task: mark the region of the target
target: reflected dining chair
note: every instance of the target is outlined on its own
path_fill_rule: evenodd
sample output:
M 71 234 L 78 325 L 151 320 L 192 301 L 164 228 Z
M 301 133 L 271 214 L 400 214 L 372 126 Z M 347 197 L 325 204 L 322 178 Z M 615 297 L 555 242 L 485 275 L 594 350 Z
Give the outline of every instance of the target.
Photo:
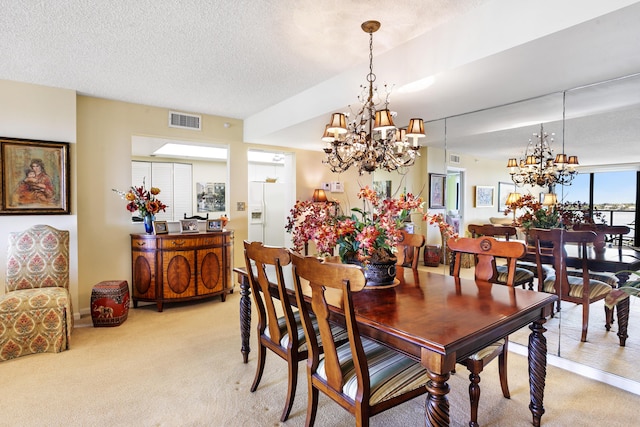
M 396 351 L 361 336 L 358 330 L 351 294 L 362 290 L 365 284 L 365 278 L 361 268 L 354 265 L 324 262 L 316 257 L 303 257 L 293 252 L 292 256 L 295 295 L 298 305 L 301 309 L 304 328 L 309 346 L 309 358 L 307 362 L 308 402 L 305 426 L 314 426 L 320 391 L 325 394 L 355 416 L 355 426 L 369 426 L 369 418 L 377 414 L 425 393 L 428 379 L 427 372 L 418 362 Z M 330 311 L 326 296 L 332 292 L 338 292 L 343 309 L 349 341 L 341 344 L 333 339 L 329 323 Z M 325 353 L 319 352 L 319 344 L 311 323 L 311 310 L 315 314 Z M 303 295 L 303 282 L 310 287 L 311 308 L 304 301 L 309 295 Z
M 594 243 L 598 237 L 594 231 L 570 231 L 562 229 L 540 229 L 532 228 L 528 233 L 534 240 L 534 245 L 536 256 L 536 261 L 539 267 L 539 277 L 543 277 L 541 271 L 544 257 L 552 254 L 554 273 L 548 276 L 543 280 L 538 280 L 538 290 L 556 294 L 559 301 L 566 301 L 582 305 L 582 326 L 581 341 L 585 343 L 587 336 L 590 304 L 606 298 L 612 290 L 612 286 L 604 281 L 593 278 L 588 269 L 588 255 L 587 246 Z M 582 268 L 577 271 L 580 276 L 570 275 L 567 268 L 565 244 L 573 244 L 578 245 Z M 605 325 L 608 331 L 612 317 L 611 309 L 605 307 Z M 561 310 L 558 305 L 557 310 Z
M 397 260 L 396 264 L 400 266 L 410 267 L 413 269 L 417 269 L 418 265 L 420 249 L 425 245 L 425 236 L 421 234 L 415 234 L 409 233 L 403 230 L 400 230 L 401 236 L 400 240 L 397 245 Z
M 454 266 L 451 274 L 456 277 L 460 277 L 460 271 L 461 257 L 463 253 L 473 254 L 476 258 L 475 275 L 476 280 L 482 280 L 495 283 L 496 270 L 495 261 L 496 257 L 507 259 L 505 285 L 513 287 L 515 282 L 516 270 L 516 260 L 524 255 L 526 251 L 526 246 L 520 242 L 499 241 L 491 237 L 486 236 L 477 238 L 450 238 L 447 243 L 448 247 L 454 255 Z M 510 398 L 507 377 L 507 359 L 508 337 L 494 343 L 478 352 L 473 354 L 460 363 L 467 367 L 470 372 L 469 396 L 471 407 L 471 417 L 469 426 L 478 427 L 477 419 L 480 394 L 480 374 L 483 370 L 485 365 L 497 357 L 500 381 L 504 398 Z
M 502 237 L 509 242 L 510 237 L 517 237 L 517 229 L 513 226 L 486 224 L 482 225 L 474 224 L 469 224 L 468 229 L 474 238 L 483 236 L 498 237 Z M 528 284 L 528 289 L 533 290 L 534 273 L 535 265 L 531 264 L 526 268 L 520 263 L 516 263 L 514 286 L 521 286 L 526 290 Z M 508 269 L 506 265 L 496 265 L 497 274 L 494 280 L 497 283 L 506 284 Z
M 601 244 L 612 243 L 621 248 L 625 240 L 625 236 L 631 232 L 631 228 L 625 225 L 613 225 L 601 224 L 581 223 L 573 225 L 573 230 L 579 231 L 586 230 L 596 232 L 599 238 L 603 240 Z
M 287 362 L 288 368 L 288 387 L 285 405 L 280 420 L 283 422 L 287 420 L 293 404 L 297 385 L 298 363 L 308 357 L 307 345 L 303 329 L 300 320 L 299 311 L 294 311 L 288 299 L 294 296 L 288 294 L 286 289 L 283 268 L 291 263 L 290 253 L 286 248 L 266 246 L 261 242 L 252 242 L 244 241 L 245 262 L 251 290 L 258 314 L 258 359 L 255 378 L 250 389 L 253 393 L 259 385 L 264 370 L 267 348 Z M 339 337 L 346 341 L 346 330 L 336 327 L 332 331 Z M 277 287 L 272 285 L 273 280 Z

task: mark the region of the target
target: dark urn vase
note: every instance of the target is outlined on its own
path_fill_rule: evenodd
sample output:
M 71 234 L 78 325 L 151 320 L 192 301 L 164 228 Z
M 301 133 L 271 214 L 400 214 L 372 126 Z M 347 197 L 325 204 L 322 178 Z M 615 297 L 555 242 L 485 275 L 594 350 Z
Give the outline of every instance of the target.
M 368 263 L 364 263 L 360 261 L 354 256 L 348 256 L 345 260 L 346 263 L 357 265 L 362 267 L 366 281 L 366 285 L 371 287 L 378 286 L 387 286 L 393 284 L 396 276 L 396 263 L 397 259 L 393 256 L 383 261 L 379 260 L 372 261 Z

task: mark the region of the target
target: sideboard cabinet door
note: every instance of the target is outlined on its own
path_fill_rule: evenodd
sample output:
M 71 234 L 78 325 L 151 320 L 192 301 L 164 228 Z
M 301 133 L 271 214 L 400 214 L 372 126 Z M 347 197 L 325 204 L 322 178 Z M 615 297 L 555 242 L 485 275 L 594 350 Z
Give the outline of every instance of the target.
M 162 311 L 164 302 L 181 301 L 209 297 L 219 295 L 224 302 L 227 294 L 233 292 L 233 284 L 231 277 L 233 250 L 233 231 L 223 231 L 223 232 L 183 234 L 177 233 L 161 235 L 132 234 L 132 282 L 134 307 L 137 307 L 138 301 L 156 302 L 158 311 Z

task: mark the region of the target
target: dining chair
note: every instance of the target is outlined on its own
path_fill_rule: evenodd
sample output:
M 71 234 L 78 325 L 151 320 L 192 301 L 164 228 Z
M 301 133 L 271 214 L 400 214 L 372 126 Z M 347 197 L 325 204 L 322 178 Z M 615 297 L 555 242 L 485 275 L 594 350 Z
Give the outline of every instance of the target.
M 425 245 L 425 236 L 421 234 L 417 234 L 409 233 L 404 230 L 400 230 L 401 237 L 397 245 L 397 260 L 396 264 L 400 266 L 410 267 L 413 269 L 417 269 L 418 265 L 420 249 Z
M 244 245 L 245 262 L 251 290 L 258 314 L 258 359 L 256 373 L 250 391 L 254 392 L 259 384 L 264 370 L 267 348 L 287 362 L 288 366 L 288 389 L 284 408 L 280 419 L 283 423 L 289 416 L 294 401 L 297 384 L 298 362 L 306 359 L 308 355 L 307 344 L 300 318 L 299 311 L 294 311 L 289 299 L 294 297 L 287 293 L 283 271 L 283 267 L 291 263 L 290 253 L 286 248 L 266 246 L 261 242 L 249 242 L 245 240 Z M 338 339 L 346 340 L 346 332 L 343 328 L 335 327 L 331 330 Z
M 469 224 L 468 229 L 474 238 L 483 236 L 498 237 L 503 237 L 507 242 L 512 237 L 517 237 L 517 229 L 513 226 L 486 224 L 482 225 L 474 224 Z M 523 289 L 533 289 L 534 273 L 535 265 L 525 265 L 527 264 L 516 263 L 514 286 L 522 286 Z M 508 271 L 508 267 L 504 265 L 496 265 L 496 275 L 493 281 L 502 284 L 506 284 Z
M 302 320 L 310 352 L 307 364 L 308 402 L 305 426 L 314 426 L 320 391 L 354 415 L 356 426 L 368 426 L 370 417 L 425 393 L 428 379 L 426 370 L 419 362 L 359 334 L 351 293 L 361 291 L 365 285 L 365 279 L 361 268 L 355 265 L 325 262 L 315 257 L 304 257 L 292 252 L 294 284 L 296 299 L 302 313 Z M 348 335 L 348 342 L 340 344 L 333 339 L 329 321 L 331 310 L 327 301 L 328 294 L 337 295 L 344 312 L 344 319 Z M 325 353 L 319 352 L 319 344 L 310 321 L 313 310 L 316 318 Z M 310 294 L 303 294 L 303 286 L 310 286 Z M 310 296 L 310 305 L 305 302 Z
M 507 262 L 505 285 L 514 287 L 516 272 L 516 260 L 524 255 L 527 247 L 521 242 L 507 241 L 500 241 L 488 236 L 475 238 L 450 238 L 447 243 L 448 247 L 452 252 L 454 257 L 454 266 L 451 274 L 456 277 L 460 277 L 460 270 L 461 258 L 463 253 L 473 254 L 476 258 L 475 279 L 487 281 L 495 283 L 496 269 L 496 258 L 505 258 Z M 480 395 L 480 374 L 483 370 L 485 365 L 497 357 L 500 381 L 504 398 L 510 398 L 507 377 L 507 362 L 508 336 L 473 354 L 460 363 L 466 367 L 470 372 L 469 394 L 471 407 L 471 417 L 469 426 L 478 427 L 477 419 Z
M 596 241 L 598 235 L 593 231 L 572 231 L 561 229 L 540 229 L 532 228 L 529 232 L 535 243 L 536 262 L 540 266 L 544 257 L 551 253 L 553 260 L 554 273 L 548 276 L 543 280 L 538 280 L 538 290 L 556 294 L 559 301 L 566 301 L 582 305 L 582 326 L 581 341 L 586 342 L 588 328 L 590 304 L 603 299 L 612 291 L 612 286 L 604 281 L 593 278 L 588 269 L 588 253 L 587 246 Z M 565 248 L 565 244 L 574 244 L 579 246 L 578 250 L 582 267 L 579 271 L 579 276 L 569 275 L 566 262 L 567 254 Z M 605 307 L 605 327 L 609 330 L 612 317 L 611 309 Z M 560 310 L 559 304 L 556 310 Z
M 580 231 L 585 230 L 594 231 L 598 236 L 604 240 L 604 243 L 613 243 L 619 247 L 622 247 L 626 235 L 631 232 L 631 228 L 625 225 L 613 225 L 601 224 L 581 223 L 573 225 L 573 230 Z

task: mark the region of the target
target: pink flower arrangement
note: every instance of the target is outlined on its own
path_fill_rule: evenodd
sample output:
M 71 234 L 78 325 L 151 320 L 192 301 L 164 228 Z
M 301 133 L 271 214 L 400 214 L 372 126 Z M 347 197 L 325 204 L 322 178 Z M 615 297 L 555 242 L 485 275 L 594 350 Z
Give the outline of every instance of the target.
M 358 198 L 363 200 L 363 209 L 353 207 L 351 216 L 346 216 L 333 214 L 335 207 L 330 204 L 319 204 L 308 201 L 298 201 L 291 211 L 291 215 L 287 219 L 286 231 L 291 232 L 294 250 L 301 252 L 307 242 L 313 241 L 321 254 L 332 254 L 335 247 L 338 247 L 340 256 L 343 261 L 352 258 L 364 263 L 383 261 L 393 258 L 393 253 L 401 235 L 400 230 L 413 210 L 422 211 L 423 200 L 411 194 L 402 195 L 398 198 L 380 199 L 374 190 L 367 186 L 358 191 Z
M 450 237 L 457 238 L 459 233 L 456 233 L 452 225 L 447 223 L 443 214 L 439 213 L 440 214 L 424 214 L 423 220 L 428 222 L 429 225 L 437 225 L 440 231 L 444 241 L 444 244 Z

